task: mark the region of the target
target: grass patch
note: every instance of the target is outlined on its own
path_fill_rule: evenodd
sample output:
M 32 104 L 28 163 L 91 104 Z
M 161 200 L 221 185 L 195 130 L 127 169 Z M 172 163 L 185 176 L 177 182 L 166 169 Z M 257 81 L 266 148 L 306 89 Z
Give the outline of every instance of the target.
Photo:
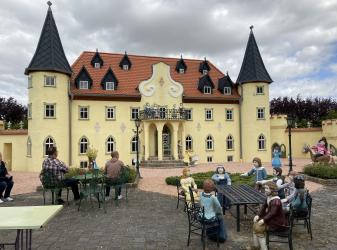
M 246 184 L 252 186 L 256 185 L 255 184 L 255 175 L 251 176 L 243 177 L 240 176 L 241 173 L 233 173 L 235 174 L 230 174 L 231 182 L 232 180 L 232 185 L 239 185 Z M 207 179 L 211 179 L 214 173 L 214 171 L 210 171 L 208 172 L 195 173 L 190 176 L 194 178 L 194 179 L 198 188 L 202 188 L 203 184 L 203 181 Z M 177 179 L 181 180 L 181 176 L 170 176 L 165 179 L 167 185 L 176 185 L 176 181 Z M 273 178 L 269 174 L 268 179 Z
M 304 173 L 307 175 L 324 179 L 337 179 L 337 164 L 332 165 L 330 164 L 319 164 L 311 165 L 311 164 L 304 167 Z

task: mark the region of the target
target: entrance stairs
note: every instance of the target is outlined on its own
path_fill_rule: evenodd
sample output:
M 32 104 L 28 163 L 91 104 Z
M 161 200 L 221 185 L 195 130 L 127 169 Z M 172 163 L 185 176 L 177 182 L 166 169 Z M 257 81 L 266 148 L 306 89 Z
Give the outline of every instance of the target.
M 184 162 L 181 160 L 173 160 L 172 157 L 163 157 L 163 160 L 159 160 L 155 158 L 157 157 L 150 157 L 149 160 L 142 160 L 140 164 L 142 168 L 182 168 L 186 166 Z

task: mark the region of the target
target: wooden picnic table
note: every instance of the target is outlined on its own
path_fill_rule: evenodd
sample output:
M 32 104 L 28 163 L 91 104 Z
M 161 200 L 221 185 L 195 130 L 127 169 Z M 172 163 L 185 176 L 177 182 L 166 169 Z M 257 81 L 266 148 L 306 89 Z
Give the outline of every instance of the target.
M 14 245 L 16 250 L 21 249 L 32 249 L 32 229 L 39 229 L 45 226 L 52 218 L 58 214 L 63 207 L 62 205 L 50 205 L 48 206 L 32 206 L 10 207 L 1 207 L 0 210 L 1 217 L 0 230 L 17 230 L 17 234 L 16 239 L 14 243 L 0 243 L 0 248 L 6 245 Z M 25 248 L 24 247 L 24 240 L 25 242 Z
M 247 205 L 254 205 L 263 204 L 266 200 L 266 195 L 253 188 L 248 185 L 233 185 L 231 186 L 227 186 L 223 187 L 219 186 L 216 186 L 218 192 L 222 194 L 229 200 L 230 200 L 230 204 L 236 206 L 236 214 L 237 232 L 240 232 L 240 206 L 244 206 L 244 214 L 247 214 Z

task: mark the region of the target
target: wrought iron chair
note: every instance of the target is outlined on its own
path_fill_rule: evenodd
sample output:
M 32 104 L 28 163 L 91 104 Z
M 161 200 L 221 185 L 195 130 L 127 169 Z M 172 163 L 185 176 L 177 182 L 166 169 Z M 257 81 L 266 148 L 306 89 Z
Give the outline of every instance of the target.
M 83 199 L 87 200 L 87 198 L 89 198 L 92 205 L 92 197 L 93 197 L 97 198 L 98 204 L 100 209 L 102 203 L 105 214 L 106 212 L 105 199 L 104 195 L 105 183 L 104 177 L 100 177 L 98 173 L 98 171 L 93 171 L 92 176 L 92 178 L 87 178 L 87 174 L 85 174 L 85 176 L 84 180 L 81 184 L 80 193 L 80 199 L 78 205 L 78 210 L 79 212 L 82 202 Z
M 293 227 L 296 225 L 301 225 L 303 224 L 294 223 L 295 219 L 297 221 L 295 222 L 302 221 L 304 222 L 304 227 L 306 227 L 312 241 L 311 219 L 311 215 L 312 199 L 311 194 L 310 196 L 309 191 L 307 191 L 306 194 L 306 198 L 305 202 L 307 203 L 307 209 L 304 211 L 298 211 L 295 209 L 293 209 L 293 215 L 291 225 Z
M 207 235 L 207 231 L 212 230 L 211 232 L 215 235 L 216 235 L 217 243 L 218 248 L 219 246 L 219 221 L 217 220 L 207 220 L 205 217 L 204 207 L 200 208 L 200 206 L 196 206 L 192 205 L 188 206 L 187 202 L 185 202 L 186 204 L 185 206 L 187 211 L 188 221 L 188 237 L 187 246 L 189 246 L 190 242 L 191 234 L 201 235 L 201 239 L 203 244 L 203 249 L 207 248 L 206 247 Z
M 178 177 L 176 180 L 177 196 L 177 210 L 179 206 L 179 202 L 182 201 L 184 201 L 184 205 L 185 203 L 185 197 L 186 199 L 185 194 L 183 188 L 181 187 L 180 180 Z M 186 211 L 186 209 L 184 206 L 184 211 Z
M 43 170 L 42 171 L 39 176 L 42 184 L 43 194 L 44 206 L 46 203 L 46 194 L 49 190 L 51 192 L 52 196 L 52 204 L 54 205 L 56 202 L 56 198 L 59 191 L 63 189 L 66 189 L 67 193 L 67 197 L 66 199 L 68 206 L 69 204 L 69 187 L 65 186 L 62 181 L 63 180 L 57 180 L 57 178 L 51 173 L 47 171 Z
M 117 207 L 119 205 L 118 194 L 118 189 L 121 188 L 121 190 L 125 189 L 125 199 L 127 203 L 128 201 L 128 179 L 130 174 L 127 168 L 129 167 L 127 166 L 123 166 L 121 175 L 119 179 L 120 180 L 114 181 L 109 178 L 110 177 L 105 176 L 105 185 L 109 187 L 111 187 L 115 189 L 115 195 L 114 199 L 116 203 Z

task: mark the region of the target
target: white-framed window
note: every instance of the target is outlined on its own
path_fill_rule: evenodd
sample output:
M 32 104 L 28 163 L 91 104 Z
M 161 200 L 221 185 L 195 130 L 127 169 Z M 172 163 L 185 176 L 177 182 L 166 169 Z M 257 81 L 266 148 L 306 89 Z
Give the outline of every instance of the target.
M 204 69 L 203 71 L 203 75 L 207 75 L 208 74 L 208 70 Z
M 97 69 L 98 68 L 100 68 L 100 64 L 101 63 L 98 62 L 94 63 L 94 67 Z
M 265 108 L 257 108 L 257 119 L 265 119 Z
M 139 108 L 131 108 L 131 120 L 136 120 L 137 117 L 139 117 Z
M 138 149 L 139 143 L 139 141 L 137 144 L 137 138 L 135 135 L 133 138 L 132 136 L 131 145 L 131 151 L 132 153 L 136 153 Z
M 30 136 L 28 136 L 27 141 L 27 156 L 31 157 L 32 153 L 32 144 Z
M 193 149 L 193 142 L 192 137 L 188 135 L 187 137 L 186 135 L 185 142 L 185 149 L 188 150 L 192 151 Z
M 212 136 L 210 135 L 208 135 L 206 139 L 206 150 L 214 150 L 214 141 Z
M 32 118 L 32 103 L 29 103 L 27 107 L 27 118 L 30 119 Z
M 211 156 L 207 156 L 207 162 L 212 162 L 213 161 L 213 157 Z
M 44 86 L 49 87 L 55 87 L 56 85 L 56 77 L 54 76 L 44 76 Z
M 81 81 L 83 80 L 79 81 L 79 89 L 89 89 L 89 82 L 87 81 Z
M 231 87 L 224 87 L 224 95 L 231 95 Z
M 87 138 L 86 137 L 82 137 L 80 140 L 79 147 L 79 154 L 86 154 L 88 148 L 89 142 Z
M 33 87 L 32 82 L 32 77 L 34 76 L 30 75 L 26 78 L 28 78 L 28 88 L 32 88 Z
M 104 89 L 109 90 L 115 90 L 115 83 L 113 82 L 106 82 L 105 85 L 106 88 Z
M 204 94 L 211 94 L 212 92 L 212 88 L 209 86 L 204 86 L 203 91 L 204 89 Z
M 115 107 L 110 107 L 106 106 L 106 120 L 115 120 L 116 118 L 116 116 Z
M 185 109 L 185 113 L 187 121 L 188 120 L 192 120 L 192 109 Z
M 227 150 L 233 150 L 234 148 L 234 140 L 232 136 L 233 135 L 228 135 L 226 139 L 226 146 Z
M 231 109 L 226 109 L 226 120 L 232 121 L 233 119 L 233 110 Z
M 56 116 L 56 104 L 49 104 L 45 103 L 44 106 L 44 118 L 55 118 Z
M 114 151 L 115 149 L 115 141 L 113 137 L 111 136 L 109 136 L 106 141 L 106 153 L 108 154 Z
M 259 95 L 265 94 L 264 93 L 264 86 L 257 86 L 256 89 L 256 94 Z
M 213 109 L 205 109 L 205 120 L 208 121 L 213 120 Z
M 262 133 L 258 138 L 258 149 L 261 150 L 265 150 L 266 148 L 266 140 L 264 135 Z
M 88 166 L 88 162 L 86 161 L 80 161 L 80 168 L 87 168 Z
M 44 142 L 44 148 L 43 146 L 44 150 L 43 155 L 46 156 L 48 156 L 48 150 L 49 148 L 54 146 L 55 144 L 55 142 L 53 138 L 49 136 L 49 137 L 46 138 Z
M 233 162 L 233 157 L 234 156 L 231 155 L 227 156 L 227 162 Z
M 123 70 L 129 70 L 129 65 L 125 64 L 123 64 Z
M 83 120 L 81 119 L 85 120 L 89 119 L 89 107 L 85 106 L 79 106 L 79 119 L 80 119 Z
M 184 74 L 185 73 L 185 69 L 183 68 L 179 68 L 179 72 L 180 74 Z

